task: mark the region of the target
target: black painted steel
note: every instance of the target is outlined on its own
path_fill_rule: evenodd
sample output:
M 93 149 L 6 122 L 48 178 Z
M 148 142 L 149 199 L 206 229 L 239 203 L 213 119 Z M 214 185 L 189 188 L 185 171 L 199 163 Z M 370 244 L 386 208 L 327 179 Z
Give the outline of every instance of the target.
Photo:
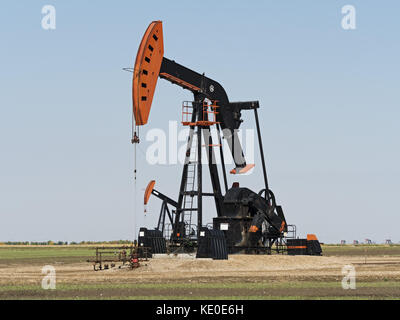
M 263 147 L 262 142 L 260 129 L 259 122 L 258 113 L 257 108 L 254 108 L 255 119 L 256 123 L 257 134 L 259 143 L 259 146 L 262 164 L 263 174 L 264 178 L 265 188 L 267 190 L 269 190 L 268 181 L 267 175 L 265 162 L 264 155 Z M 269 201 L 269 193 L 266 193 L 266 196 Z
M 204 126 L 191 126 L 188 140 L 186 157 L 182 175 L 179 196 L 177 203 L 173 227 L 172 241 L 183 242 L 187 236 L 185 232 L 184 222 L 185 210 L 197 211 L 197 241 L 201 242 L 199 233 L 203 226 L 203 187 L 201 158 L 202 154 L 201 137 L 204 136 L 206 154 L 208 158 L 209 168 L 217 214 L 213 221 L 215 231 L 222 232 L 226 238 L 230 252 L 245 248 L 270 248 L 275 243 L 280 243 L 287 229 L 286 222 L 282 208 L 276 205 L 274 195 L 269 189 L 258 115 L 259 101 L 230 102 L 224 89 L 218 82 L 164 57 L 160 71 L 160 77 L 191 91 L 194 96 L 192 119 L 191 123 L 208 120 L 203 112 L 203 102 L 208 99 L 218 104 L 218 111 L 216 117 L 218 133 L 221 130 L 232 154 L 235 165 L 236 172 L 247 166 L 237 131 L 243 121 L 241 117 L 242 110 L 254 110 L 265 186 L 265 197 L 246 188 L 234 188 L 228 189 L 228 185 L 222 147 L 219 147 L 222 160 L 223 175 L 226 194 L 222 195 L 217 165 L 215 162 L 212 139 L 208 127 Z M 193 138 L 196 133 L 197 139 L 197 190 L 189 190 L 194 194 L 189 196 L 197 197 L 197 208 L 183 208 L 183 202 L 188 193 L 185 189 L 187 183 L 190 154 Z M 220 223 L 226 223 L 231 227 L 227 230 L 219 230 Z M 222 146 L 222 141 L 219 135 L 218 142 Z M 159 224 L 164 221 L 164 217 Z
M 311 241 L 307 241 L 307 254 L 310 255 L 314 255 L 318 256 L 322 255 L 322 249 L 320 244 L 318 240 L 309 240 Z
M 203 227 L 199 230 L 198 248 L 196 258 L 211 258 L 215 260 L 228 260 L 228 254 L 227 245 L 224 233 L 219 230 L 210 229 Z
M 151 252 L 151 254 L 160 254 L 165 253 L 167 252 L 166 247 L 166 241 L 161 230 L 149 230 L 146 228 L 140 228 L 138 241 L 139 245 L 139 247 L 146 247 L 150 248 Z
M 308 255 L 307 248 L 307 239 L 287 239 L 287 249 L 288 255 Z
M 198 96 L 202 94 L 203 98 L 207 98 L 212 101 L 217 101 L 219 108 L 216 120 L 220 123 L 224 136 L 227 141 L 233 157 L 237 170 L 246 166 L 246 162 L 238 136 L 237 131 L 243 121 L 241 118 L 241 110 L 248 109 L 252 106 L 256 107 L 256 102 L 240 102 L 230 103 L 227 95 L 223 87 L 218 82 L 164 57 L 161 67 L 160 73 L 160 77 L 165 79 L 175 84 L 182 86 L 181 84 L 164 75 L 166 74 L 172 76 L 193 86 L 200 89 L 200 91 L 194 89 L 186 88 L 192 91 L 195 96 L 195 100 L 198 101 Z

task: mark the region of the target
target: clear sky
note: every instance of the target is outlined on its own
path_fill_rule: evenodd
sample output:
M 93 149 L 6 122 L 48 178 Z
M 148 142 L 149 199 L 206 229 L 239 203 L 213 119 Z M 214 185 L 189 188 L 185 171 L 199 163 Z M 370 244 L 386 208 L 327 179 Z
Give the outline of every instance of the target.
M 252 1 L 173 1 L 5 1 L 0 2 L 0 241 L 97 240 L 133 239 L 133 225 L 154 227 L 161 202 L 155 198 L 151 200 L 146 218 L 143 213 L 143 191 L 149 180 L 157 178 L 156 188 L 177 199 L 181 165 L 150 166 L 142 154 L 151 143 L 145 140 L 146 132 L 153 128 L 168 129 L 168 120 L 181 120 L 181 101 L 191 99 L 190 93 L 163 80 L 159 81 L 148 125 L 141 130 L 142 141 L 138 155 L 138 179 L 135 193 L 133 179 L 133 148 L 130 143 L 131 119 L 131 74 L 122 71 L 122 67 L 132 67 L 141 38 L 149 23 L 154 20 L 163 20 L 165 56 L 219 81 L 225 88 L 231 101 L 260 100 L 261 107 L 259 112 L 270 184 L 285 212 L 288 223 L 296 224 L 300 236 L 314 232 L 323 242 L 333 242 L 371 239 L 379 243 L 390 237 L 395 243 L 400 241 L 399 226 L 400 168 L 399 127 L 400 111 L 399 84 L 400 70 L 399 1 Z M 45 31 L 41 28 L 42 7 L 48 4 L 56 7 L 56 30 Z M 343 30 L 341 7 L 348 4 L 356 7 L 356 30 Z M 254 174 L 236 179 L 257 192 L 262 187 L 261 168 L 257 159 Z M 205 219 L 210 221 L 215 212 L 210 202 L 206 206 Z M 251 115 L 245 115 L 244 129 L 255 127 Z

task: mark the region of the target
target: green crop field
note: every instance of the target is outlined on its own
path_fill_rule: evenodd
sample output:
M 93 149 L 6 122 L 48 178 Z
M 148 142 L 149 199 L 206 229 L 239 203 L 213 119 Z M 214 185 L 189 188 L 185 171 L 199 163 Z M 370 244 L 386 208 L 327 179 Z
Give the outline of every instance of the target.
M 44 290 L 36 285 L 4 286 L 0 288 L 0 299 L 75 299 L 79 300 L 92 299 L 163 299 L 171 300 L 180 299 L 186 300 L 231 299 L 239 300 L 254 299 L 395 299 L 400 300 L 400 282 L 392 281 L 361 282 L 357 284 L 357 290 L 344 291 L 339 282 L 312 282 L 308 281 L 304 282 L 255 283 L 239 282 L 232 284 L 221 283 L 165 284 L 160 283 L 134 284 L 111 283 L 99 285 L 100 284 L 63 285 L 57 286 L 56 290 Z
M 387 255 L 392 256 L 400 256 L 400 245 L 357 245 L 356 246 L 352 245 L 327 245 L 323 246 L 323 251 L 325 256 L 354 256 L 356 255 L 361 256 L 365 255 L 370 256 L 383 256 Z
M 92 256 L 94 251 L 93 247 L 81 246 L 70 246 L 72 247 L 64 246 L 60 247 L 54 246 L 53 247 L 47 246 L 42 247 L 40 246 L 25 246 L 21 247 L 15 246 L 0 246 L 0 263 L 15 262 L 22 263 L 26 261 L 54 262 L 56 260 L 63 262 L 76 262 L 91 256 Z

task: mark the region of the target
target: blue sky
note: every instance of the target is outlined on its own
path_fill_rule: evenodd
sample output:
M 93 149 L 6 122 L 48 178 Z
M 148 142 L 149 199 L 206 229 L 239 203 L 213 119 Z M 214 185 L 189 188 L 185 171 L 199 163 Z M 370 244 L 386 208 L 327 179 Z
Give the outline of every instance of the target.
M 244 1 L 153 1 L 150 6 L 143 1 L 2 1 L 0 5 L 0 149 L 0 241 L 95 240 L 132 239 L 133 225 L 154 227 L 161 202 L 151 199 L 148 217 L 143 215 L 143 190 L 150 179 L 157 178 L 157 188 L 176 199 L 181 171 L 181 166 L 149 166 L 139 151 L 136 193 L 133 182 L 133 148 L 130 143 L 131 117 L 131 75 L 121 69 L 132 66 L 142 35 L 152 20 L 163 20 L 165 56 L 219 81 L 225 88 L 231 101 L 260 100 L 261 107 L 259 112 L 270 184 L 284 210 L 289 223 L 296 224 L 300 235 L 316 233 L 323 242 L 333 242 L 369 239 L 382 243 L 387 237 L 398 243 L 400 179 L 399 125 L 400 25 L 398 18 L 400 6 L 397 1 L 254 1 L 251 5 Z M 181 120 L 181 101 L 191 99 L 190 93 L 160 79 L 154 100 L 149 125 L 143 128 L 141 149 L 145 151 L 149 144 L 144 138 L 150 128 L 168 129 L 168 120 Z M 47 4 L 54 5 L 57 11 L 57 28 L 51 32 L 41 29 L 41 8 Z M 341 7 L 350 3 L 356 7 L 357 30 L 341 29 Z M 262 189 L 261 168 L 257 159 L 254 174 L 234 179 L 254 190 Z M 211 202 L 206 205 L 205 217 L 210 221 L 215 213 Z M 249 113 L 245 118 L 244 129 L 255 126 Z

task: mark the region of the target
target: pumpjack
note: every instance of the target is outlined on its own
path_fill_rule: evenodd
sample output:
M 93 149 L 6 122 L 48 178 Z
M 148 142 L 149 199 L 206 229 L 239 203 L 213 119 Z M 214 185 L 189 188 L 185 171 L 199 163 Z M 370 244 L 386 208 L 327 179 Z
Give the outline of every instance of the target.
M 149 182 L 144 195 L 144 204 L 147 204 L 151 195 L 158 197 L 162 202 L 160 214 L 156 230 L 160 231 L 170 244 L 179 246 L 189 242 L 196 243 L 204 227 L 203 218 L 203 197 L 212 197 L 215 203 L 216 215 L 212 224 L 214 230 L 222 230 L 225 236 L 229 253 L 245 252 L 247 253 L 270 252 L 273 248 L 279 250 L 285 237 L 291 232 L 295 234 L 294 226 L 288 226 L 281 206 L 277 205 L 275 197 L 269 187 L 262 143 L 258 113 L 260 106 L 259 101 L 230 102 L 223 86 L 218 82 L 173 61 L 164 56 L 162 21 L 154 21 L 148 27 L 141 41 L 133 70 L 133 80 L 132 91 L 135 128 L 148 123 L 152 102 L 158 79 L 161 78 L 192 92 L 194 99 L 190 102 L 184 102 L 182 108 L 182 125 L 190 127 L 178 197 L 176 201 L 155 189 L 155 181 Z M 252 111 L 254 115 L 265 187 L 260 192 L 255 192 L 234 182 L 229 188 L 224 157 L 222 139 L 226 141 L 233 159 L 235 166 L 229 173 L 235 176 L 239 176 L 254 168 L 254 164 L 247 164 L 239 139 L 238 131 L 242 122 L 242 111 Z M 203 192 L 202 152 L 207 154 L 209 172 L 211 180 L 212 192 Z M 224 190 L 223 194 L 215 152 L 215 148 L 219 149 Z M 216 129 L 218 135 L 214 142 L 210 129 Z M 132 143 L 138 143 L 139 139 L 135 131 Z M 202 135 L 206 145 L 202 145 Z

